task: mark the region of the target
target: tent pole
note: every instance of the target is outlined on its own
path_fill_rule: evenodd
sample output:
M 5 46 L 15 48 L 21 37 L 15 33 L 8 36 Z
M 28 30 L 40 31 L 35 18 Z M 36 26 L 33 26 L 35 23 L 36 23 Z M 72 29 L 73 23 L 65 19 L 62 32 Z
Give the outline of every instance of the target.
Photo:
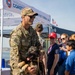
M 1 37 L 0 42 L 1 40 L 0 47 L 0 75 L 1 75 L 2 67 L 2 56 L 3 44 L 3 8 L 2 6 L 1 13 Z M 2 1 L 2 3 L 3 3 L 3 2 Z

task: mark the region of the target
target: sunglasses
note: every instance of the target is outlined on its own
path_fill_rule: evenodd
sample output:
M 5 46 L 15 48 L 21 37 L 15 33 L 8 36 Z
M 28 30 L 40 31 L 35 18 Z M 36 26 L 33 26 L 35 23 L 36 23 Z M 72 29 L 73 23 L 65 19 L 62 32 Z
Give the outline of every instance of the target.
M 35 18 L 35 16 L 30 16 L 29 15 L 30 19 Z
M 61 40 L 65 40 L 67 38 L 61 38 Z

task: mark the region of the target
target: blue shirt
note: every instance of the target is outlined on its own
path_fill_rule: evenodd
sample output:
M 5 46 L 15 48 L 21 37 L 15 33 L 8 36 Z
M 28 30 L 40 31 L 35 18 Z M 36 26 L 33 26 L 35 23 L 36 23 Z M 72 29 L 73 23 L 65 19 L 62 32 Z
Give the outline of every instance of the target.
M 59 53 L 60 55 L 60 60 L 65 60 L 67 58 L 66 53 L 66 52 L 62 50 L 61 49 Z M 66 45 L 64 44 L 60 44 L 59 47 L 63 47 L 66 48 Z
M 62 50 L 60 50 L 59 53 L 59 65 L 63 65 L 62 66 L 64 65 L 65 67 L 65 62 L 67 57 L 66 52 Z M 59 47 L 64 47 L 65 49 L 66 45 L 62 44 L 60 44 Z
M 60 56 L 60 60 L 65 60 L 67 58 L 66 53 L 65 51 L 61 50 L 59 52 Z
M 70 75 L 75 74 L 75 50 L 72 50 L 70 53 L 70 54 L 67 59 L 66 62 L 66 66 L 65 70 L 70 72 Z

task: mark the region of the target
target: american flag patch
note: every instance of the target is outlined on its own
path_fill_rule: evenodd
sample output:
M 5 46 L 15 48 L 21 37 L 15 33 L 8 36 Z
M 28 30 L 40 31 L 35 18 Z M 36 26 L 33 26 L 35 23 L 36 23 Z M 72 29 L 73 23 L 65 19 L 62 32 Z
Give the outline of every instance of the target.
M 55 54 L 59 54 L 59 49 L 56 49 L 55 52 Z

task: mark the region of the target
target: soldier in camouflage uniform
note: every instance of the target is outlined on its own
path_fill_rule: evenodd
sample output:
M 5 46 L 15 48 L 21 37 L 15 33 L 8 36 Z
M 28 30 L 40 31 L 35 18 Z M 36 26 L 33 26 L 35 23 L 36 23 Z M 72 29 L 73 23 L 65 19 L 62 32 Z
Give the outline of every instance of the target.
M 10 40 L 9 41 L 11 50 L 10 51 L 10 61 L 11 75 L 24 75 L 26 74 L 22 72 L 21 74 L 20 72 L 20 68 L 18 68 L 18 63 L 23 62 L 21 61 L 25 61 L 25 57 L 27 57 L 25 55 L 28 50 L 30 47 L 31 46 L 36 46 L 37 48 L 40 47 L 40 43 L 39 42 L 38 37 L 35 31 L 31 26 L 33 23 L 35 16 L 39 15 L 38 14 L 34 12 L 31 8 L 27 7 L 25 8 L 21 11 L 21 14 L 22 20 L 21 24 L 16 27 L 11 33 Z

